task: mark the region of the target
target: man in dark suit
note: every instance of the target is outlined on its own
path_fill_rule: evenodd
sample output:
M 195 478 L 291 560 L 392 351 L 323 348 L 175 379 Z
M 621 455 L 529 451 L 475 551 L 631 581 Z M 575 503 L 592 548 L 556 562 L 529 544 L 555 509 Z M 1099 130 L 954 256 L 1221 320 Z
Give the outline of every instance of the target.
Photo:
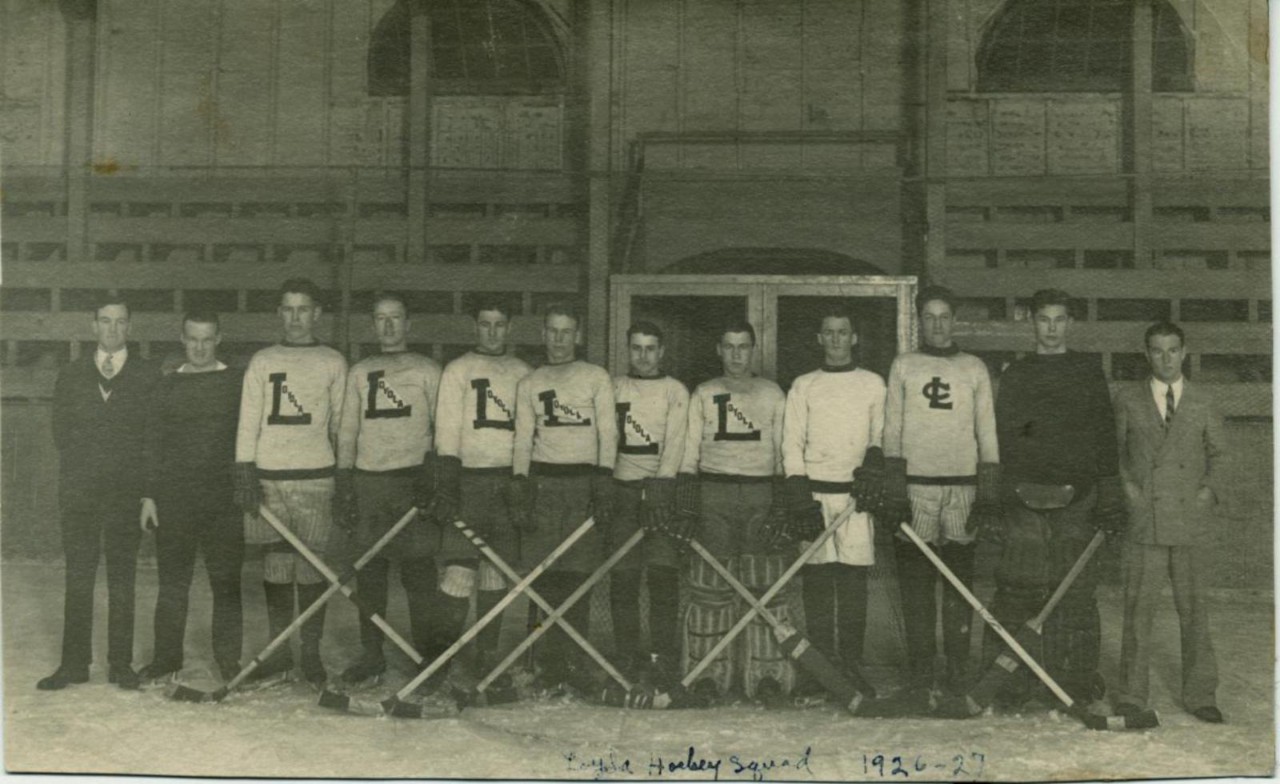
M 40 690 L 57 690 L 88 680 L 92 653 L 94 589 L 100 554 L 105 552 L 108 583 L 108 681 L 124 688 L 137 688 L 140 682 L 132 667 L 136 559 L 140 535 L 136 520 L 143 479 L 145 426 L 152 389 L 159 376 L 154 363 L 130 353 L 126 345 L 130 323 L 129 305 L 117 297 L 102 300 L 94 311 L 93 330 L 98 342 L 94 352 L 60 368 L 55 387 L 52 419 L 54 440 L 60 456 L 59 493 L 62 538 L 66 565 L 62 656 L 59 669 L 36 684 Z
M 1123 558 L 1125 604 L 1120 687 L 1116 700 L 1116 713 L 1133 712 L 1147 707 L 1153 620 L 1166 574 L 1170 580 L 1181 627 L 1182 701 L 1189 712 L 1202 721 L 1219 724 L 1224 718 L 1214 702 L 1218 676 L 1210 634 L 1205 586 L 1207 543 L 1213 532 L 1212 512 L 1223 482 L 1225 446 L 1221 420 L 1206 392 L 1184 379 L 1181 368 L 1185 353 L 1184 332 L 1174 324 L 1163 322 L 1150 326 L 1145 335 L 1146 352 L 1152 374 L 1149 380 L 1119 390 L 1115 404 L 1122 473 L 1130 522 Z

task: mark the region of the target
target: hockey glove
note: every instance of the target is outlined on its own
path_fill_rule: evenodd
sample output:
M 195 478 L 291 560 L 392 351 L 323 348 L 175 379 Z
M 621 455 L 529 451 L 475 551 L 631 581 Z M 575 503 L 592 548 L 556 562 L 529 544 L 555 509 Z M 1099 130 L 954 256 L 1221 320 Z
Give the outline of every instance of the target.
M 652 534 L 664 533 L 668 526 L 673 515 L 677 480 L 673 478 L 650 477 L 644 480 L 641 504 L 641 522 L 643 527 Z
M 902 458 L 886 458 L 884 462 L 884 473 L 883 494 L 878 510 L 872 510 L 875 521 L 882 527 L 895 532 L 901 523 L 911 522 L 912 514 L 907 488 L 907 461 Z
M 971 534 L 976 534 L 980 540 L 998 542 L 1003 540 L 1003 523 L 1001 466 L 997 463 L 980 463 L 978 467 L 976 495 L 966 522 L 966 531 Z
M 256 516 L 263 501 L 263 495 L 255 464 L 251 462 L 238 462 L 233 465 L 233 498 L 235 503 L 243 512 Z
M 354 469 L 344 468 L 336 470 L 335 477 L 335 490 L 332 500 L 332 516 L 334 524 L 344 531 L 351 532 L 355 530 L 358 519 L 358 514 L 354 476 Z
M 1120 476 L 1115 475 L 1099 479 L 1096 486 L 1096 500 L 1093 512 L 1093 521 L 1096 527 L 1111 536 L 1116 536 L 1123 533 L 1128 523 L 1128 517 L 1122 480 Z
M 536 500 L 536 484 L 526 475 L 514 475 L 508 484 L 506 490 L 506 501 L 510 520 L 513 527 L 518 531 L 530 533 L 536 531 L 537 525 L 534 507 Z
M 785 478 L 783 492 L 788 513 L 788 537 L 798 541 L 814 541 L 826 528 L 821 504 L 813 498 L 807 476 L 797 475 Z
M 875 513 L 879 511 L 884 493 L 885 471 L 885 458 L 881 447 L 870 447 L 866 451 L 861 465 L 853 470 L 853 494 L 856 511 L 864 513 Z
M 591 477 L 591 494 L 590 515 L 595 518 L 596 526 L 608 526 L 613 518 L 614 494 L 614 482 L 611 469 L 604 467 L 598 467 Z
M 700 484 L 696 475 L 691 473 L 680 473 L 676 478 L 674 498 L 674 514 L 671 516 L 664 532 L 678 543 L 684 544 L 697 536 L 700 524 Z
M 755 548 L 764 551 L 776 550 L 781 548 L 790 541 L 789 511 L 786 493 L 784 489 L 784 480 L 776 477 L 773 483 L 771 504 L 767 512 L 764 520 L 756 535 Z
M 459 457 L 437 455 L 435 459 L 435 487 L 428 507 L 418 507 L 427 510 L 429 515 L 441 525 L 450 525 L 459 517 L 461 497 L 460 482 L 462 466 Z

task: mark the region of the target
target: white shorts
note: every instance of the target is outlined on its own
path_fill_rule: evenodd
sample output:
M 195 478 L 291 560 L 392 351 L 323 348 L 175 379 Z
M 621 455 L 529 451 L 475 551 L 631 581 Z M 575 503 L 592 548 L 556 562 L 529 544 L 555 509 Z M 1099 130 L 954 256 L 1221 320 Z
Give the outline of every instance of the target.
M 976 487 L 972 485 L 938 485 L 910 484 L 907 489 L 912 511 L 912 526 L 922 539 L 932 544 L 947 542 L 966 544 L 973 542 L 976 535 L 966 531 L 966 525 L 971 507 L 976 497 Z
M 860 566 L 872 566 L 875 560 L 874 531 L 871 517 L 868 513 L 853 512 L 848 520 L 844 522 L 839 530 L 820 547 L 807 563 L 814 564 L 836 563 Z M 854 502 L 849 493 L 813 493 L 812 497 L 822 505 L 824 522 L 828 527 Z

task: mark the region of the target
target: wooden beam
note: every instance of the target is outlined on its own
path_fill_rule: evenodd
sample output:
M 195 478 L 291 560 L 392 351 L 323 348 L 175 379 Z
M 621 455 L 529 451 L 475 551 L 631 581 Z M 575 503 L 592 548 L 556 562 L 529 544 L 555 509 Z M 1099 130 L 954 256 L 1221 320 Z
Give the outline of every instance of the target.
M 1243 322 L 1204 322 L 1184 325 L 1188 335 L 1188 344 L 1194 344 L 1195 352 L 1213 354 L 1248 354 L 1269 355 L 1272 350 L 1272 325 Z M 1142 344 L 1142 337 L 1150 322 L 1097 322 L 1077 321 L 1072 326 L 1068 343 L 1072 349 L 1084 352 L 1117 352 L 1140 353 Z M 1028 322 L 991 321 L 987 322 L 957 322 L 954 330 L 957 341 L 967 349 L 977 351 L 1026 351 L 1033 347 L 1032 325 Z
M 328 280 L 331 265 L 320 263 L 168 264 L 160 261 L 130 264 L 103 262 L 76 264 L 51 264 L 39 262 L 5 262 L 4 283 L 7 287 L 30 288 L 56 288 L 69 285 L 84 288 L 108 288 L 113 286 L 126 289 L 171 288 L 198 289 L 274 289 L 289 277 L 302 276 L 318 281 Z M 427 291 L 526 291 L 573 293 L 580 289 L 581 268 L 576 265 L 409 265 L 390 263 L 357 265 L 352 269 L 352 287 L 357 290 L 389 287 Z
M 1250 299 L 1269 286 L 1269 274 L 1267 270 L 1237 271 L 1150 270 L 1086 270 L 1064 269 L 1036 270 L 1002 269 L 998 270 L 945 267 L 933 270 L 934 279 L 941 284 L 953 288 L 960 297 L 991 298 L 1028 296 L 1035 290 L 1048 287 L 1064 289 L 1076 296 L 1095 298 L 1108 297 L 1143 299 L 1193 298 L 1198 299 Z
M 6 340 L 79 342 L 92 340 L 85 313 L 26 313 L 0 312 L 0 329 Z M 418 314 L 413 317 L 415 335 L 418 339 L 447 344 L 469 344 L 474 341 L 475 329 L 473 319 L 463 314 Z M 226 314 L 222 320 L 222 334 L 227 342 L 271 342 L 279 339 L 281 321 L 275 313 Z M 140 342 L 159 341 L 173 341 L 182 315 L 175 313 L 137 312 L 131 317 L 131 338 Z M 513 321 L 510 333 L 512 343 L 524 345 L 536 345 L 542 342 L 540 320 L 528 318 L 518 318 Z M 321 319 L 316 332 L 317 338 L 327 342 L 334 342 L 336 330 L 335 319 L 327 315 Z

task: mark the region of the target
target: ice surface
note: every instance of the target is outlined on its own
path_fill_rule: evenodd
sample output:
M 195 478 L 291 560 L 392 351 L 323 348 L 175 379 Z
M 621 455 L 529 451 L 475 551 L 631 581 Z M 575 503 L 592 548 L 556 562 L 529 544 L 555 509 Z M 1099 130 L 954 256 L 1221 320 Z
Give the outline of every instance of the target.
M 38 692 L 33 684 L 56 667 L 60 642 L 62 571 L 59 564 L 10 562 L 3 564 L 5 763 L 8 770 L 242 776 L 340 777 L 591 778 L 631 781 L 674 779 L 771 780 L 1040 780 L 1265 775 L 1273 771 L 1273 613 L 1270 593 L 1215 591 L 1211 612 L 1222 680 L 1218 695 L 1228 724 L 1205 726 L 1178 706 L 1177 624 L 1170 599 L 1157 621 L 1161 641 L 1152 674 L 1153 701 L 1164 726 L 1139 733 L 1094 732 L 1055 712 L 992 716 L 965 721 L 852 718 L 829 707 L 775 711 L 749 706 L 701 710 L 641 712 L 552 701 L 467 710 L 455 719 L 412 721 L 333 714 L 315 706 L 315 693 L 301 684 L 230 696 L 221 704 L 197 705 L 169 702 L 161 691 L 125 692 L 105 683 L 105 587 L 101 573 L 92 682 L 55 693 Z M 214 688 L 208 639 L 209 598 L 202 571 L 197 569 L 183 681 L 201 688 Z M 330 672 L 338 672 L 359 653 L 353 608 L 339 597 L 330 606 L 324 653 Z M 150 660 L 155 570 L 139 570 L 136 667 Z M 1120 607 L 1114 588 L 1101 592 L 1104 633 L 1104 675 L 1113 683 L 1118 662 Z M 266 643 L 260 590 L 246 568 L 246 651 Z M 402 607 L 393 600 L 391 622 L 403 629 Z

